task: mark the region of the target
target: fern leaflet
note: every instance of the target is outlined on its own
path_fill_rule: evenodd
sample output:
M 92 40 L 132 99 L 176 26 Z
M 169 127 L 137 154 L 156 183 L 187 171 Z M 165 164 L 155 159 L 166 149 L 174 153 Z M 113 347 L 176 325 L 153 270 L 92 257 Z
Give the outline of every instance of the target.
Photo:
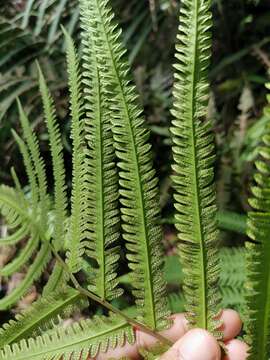
M 66 212 L 67 202 L 66 195 L 65 172 L 63 157 L 63 148 L 61 140 L 61 136 L 56 117 L 56 113 L 52 98 L 40 68 L 39 68 L 39 83 L 40 89 L 49 136 L 52 158 L 55 187 L 54 198 L 55 196 L 54 205 L 55 212 L 54 231 L 54 245 L 57 250 L 63 246 L 64 242 L 65 228 Z
M 188 318 L 192 326 L 208 329 L 219 337 L 217 317 L 220 311 L 220 297 L 218 291 L 219 261 L 218 252 L 218 236 L 216 215 L 217 211 L 214 185 L 213 181 L 214 175 L 213 165 L 214 157 L 214 145 L 210 122 L 202 120 L 206 114 L 208 94 L 207 72 L 209 63 L 211 42 L 211 23 L 210 0 L 183 0 L 180 12 L 180 22 L 178 38 L 179 43 L 176 47 L 176 56 L 177 62 L 175 75 L 173 121 L 171 130 L 172 134 L 174 163 L 173 168 L 175 174 L 173 178 L 175 190 L 176 225 L 180 242 L 180 255 L 184 271 L 186 275 L 184 287 L 187 305 Z
M 72 162 L 73 160 L 72 181 L 71 208 L 70 228 L 68 245 L 69 249 L 68 256 L 68 262 L 72 272 L 78 272 L 81 267 L 81 257 L 83 253 L 83 247 L 81 243 L 83 239 L 84 233 L 83 229 L 85 221 L 85 218 L 83 213 L 85 200 L 84 191 L 85 182 L 84 169 L 84 155 L 82 131 L 83 131 L 83 125 L 81 118 L 83 107 L 81 89 L 81 78 L 79 70 L 79 63 L 73 41 L 63 28 L 67 46 L 67 68 L 69 76 L 70 102 L 70 108 L 72 120 L 71 123 L 71 138 L 73 142 Z
M 0 360 L 7 360 L 13 358 L 17 360 L 24 360 L 28 359 L 35 360 L 47 360 L 51 359 L 58 360 L 65 358 L 68 359 L 73 357 L 74 359 L 87 360 L 89 357 L 94 358 L 98 352 L 106 352 L 109 348 L 114 348 L 118 346 L 123 346 L 126 342 L 130 343 L 134 343 L 134 334 L 132 328 L 124 320 L 114 316 L 107 318 L 101 317 L 95 317 L 91 320 L 84 320 L 69 327 L 65 328 L 59 328 L 56 330 L 35 339 L 24 340 L 11 346 L 4 347 L 0 352 Z
M 22 314 L 18 314 L 15 320 L 10 320 L 10 322 L 3 325 L 0 331 L 0 347 L 11 344 L 30 337 L 39 333 L 44 330 L 53 323 L 56 324 L 63 316 L 66 317 L 76 309 L 88 306 L 87 305 L 87 301 L 83 300 L 80 294 L 75 290 L 67 287 L 66 289 L 61 289 L 50 295 L 41 298 L 25 310 Z
M 86 102 L 86 108 L 85 129 L 87 144 L 86 162 L 88 170 L 88 204 L 89 204 L 87 221 L 88 235 L 89 240 L 86 244 L 87 254 L 97 262 L 98 268 L 94 270 L 94 275 L 89 288 L 103 299 L 110 300 L 119 296 L 122 292 L 118 287 L 118 282 L 116 270 L 118 261 L 120 257 L 119 252 L 119 248 L 114 245 L 119 237 L 119 224 L 120 216 L 118 208 L 118 180 L 115 162 L 115 158 L 110 120 L 109 104 L 104 95 L 104 89 L 101 88 L 101 76 L 93 43 L 92 37 L 94 36 L 92 32 L 87 2 L 83 1 L 81 5 L 81 18 L 83 53 L 83 74 L 84 90 Z

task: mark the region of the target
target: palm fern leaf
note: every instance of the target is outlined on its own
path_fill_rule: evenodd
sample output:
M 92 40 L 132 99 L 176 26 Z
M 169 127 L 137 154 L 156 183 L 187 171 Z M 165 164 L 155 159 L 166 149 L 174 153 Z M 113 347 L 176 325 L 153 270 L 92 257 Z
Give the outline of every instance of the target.
M 82 298 L 79 292 L 71 288 L 67 287 L 64 289 L 60 289 L 45 297 L 42 297 L 29 307 L 21 314 L 18 314 L 14 320 L 10 320 L 8 323 L 4 324 L 0 330 L 0 349 L 7 345 L 11 344 L 38 334 L 45 330 L 53 324 L 55 325 L 58 322 L 64 317 L 66 318 L 73 313 L 75 309 L 80 309 L 87 306 L 87 301 Z
M 190 325 L 207 329 L 219 335 L 217 328 L 220 322 L 216 320 L 220 310 L 220 297 L 218 291 L 219 261 L 218 250 L 218 236 L 216 215 L 217 211 L 214 184 L 213 185 L 214 173 L 213 165 L 214 157 L 214 145 L 210 122 L 204 120 L 207 108 L 208 90 L 207 72 L 210 58 L 211 38 L 210 28 L 212 23 L 210 10 L 211 0 L 183 0 L 180 12 L 180 22 L 176 55 L 177 62 L 175 75 L 173 121 L 171 130 L 173 139 L 174 173 L 173 179 L 175 191 L 176 225 L 180 242 L 180 256 L 184 271 L 186 275 L 184 289 L 187 302 L 186 308 Z
M 122 346 L 127 342 L 131 344 L 134 343 L 134 334 L 132 328 L 121 318 L 114 316 L 107 318 L 101 317 L 96 317 L 91 320 L 84 320 L 69 327 L 65 328 L 59 328 L 53 332 L 46 334 L 35 339 L 31 338 L 20 342 L 13 345 L 4 347 L 0 352 L 0 360 L 7 360 L 13 358 L 17 360 L 24 360 L 28 359 L 35 360 L 47 360 L 52 359 L 57 360 L 75 358 L 73 359 L 87 360 L 89 357 L 94 358 L 98 352 L 105 352 L 110 348 L 114 348 L 118 346 Z
M 253 211 L 249 212 L 248 217 L 248 234 L 250 238 L 256 241 L 256 243 L 247 243 L 247 303 L 246 340 L 250 347 L 250 353 L 248 359 L 260 359 L 264 360 L 269 359 L 270 353 L 270 244 L 269 240 L 270 230 L 270 203 L 269 198 L 270 180 L 270 168 L 269 164 L 270 154 L 270 105 L 265 108 L 265 114 L 269 120 L 262 139 L 262 145 L 259 150 L 260 158 L 255 164 L 257 170 L 254 176 L 254 184 L 251 189 L 252 193 L 252 197 L 249 201 Z M 268 104 L 270 104 L 270 96 L 268 94 Z M 270 84 L 267 88 L 270 89 Z
M 81 0 L 80 3 L 84 10 L 86 21 L 82 18 L 85 32 L 89 38 L 93 51 L 97 56 L 94 60 L 99 72 L 101 91 L 108 98 L 115 147 L 118 160 L 121 210 L 123 225 L 123 236 L 127 243 L 129 265 L 132 270 L 133 276 L 134 293 L 140 312 L 140 316 L 144 323 L 153 329 L 160 329 L 167 325 L 166 317 L 168 313 L 165 292 L 165 282 L 163 278 L 163 256 L 161 246 L 162 235 L 160 226 L 158 225 L 159 211 L 157 180 L 152 165 L 151 147 L 148 143 L 149 133 L 145 128 L 135 89 L 128 77 L 129 68 L 127 62 L 124 58 L 125 50 L 122 45 L 120 39 L 121 32 L 114 19 L 113 13 L 108 0 Z
M 118 262 L 120 257 L 119 252 L 119 248 L 114 245 L 119 237 L 119 226 L 120 216 L 118 207 L 118 181 L 110 120 L 109 103 L 104 90 L 101 86 L 102 80 L 100 70 L 98 67 L 97 56 L 93 44 L 91 25 L 87 2 L 81 2 L 81 13 L 83 53 L 83 76 L 85 100 L 86 100 L 85 130 L 87 145 L 86 163 L 88 175 L 88 184 L 87 199 L 88 207 L 87 211 L 88 215 L 86 220 L 88 233 L 87 238 L 90 240 L 85 243 L 88 256 L 97 262 L 98 266 L 91 281 L 90 290 L 99 295 L 101 298 L 110 300 L 117 297 L 122 293 L 118 286 L 118 280 L 116 271 Z

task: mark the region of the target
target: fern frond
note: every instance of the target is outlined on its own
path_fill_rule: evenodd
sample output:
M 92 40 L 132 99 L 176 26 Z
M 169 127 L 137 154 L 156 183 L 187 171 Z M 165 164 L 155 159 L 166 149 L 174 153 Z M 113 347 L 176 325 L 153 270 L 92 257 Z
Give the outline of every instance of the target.
M 83 228 L 85 224 L 84 210 L 85 196 L 84 186 L 85 182 L 85 174 L 84 157 L 83 138 L 82 134 L 83 126 L 81 119 L 83 108 L 81 89 L 81 77 L 79 69 L 79 62 L 73 41 L 66 31 L 63 29 L 66 41 L 67 51 L 67 68 L 69 76 L 70 102 L 71 120 L 71 138 L 73 142 L 72 161 L 73 164 L 72 177 L 71 212 L 69 238 L 68 246 L 69 250 L 68 255 L 68 263 L 72 272 L 78 272 L 81 268 L 81 258 L 83 251 L 82 241 L 84 238 L 84 232 Z
M 0 311 L 8 308 L 15 304 L 28 290 L 37 278 L 38 279 L 51 258 L 50 248 L 48 243 L 44 243 L 41 247 L 38 253 L 33 262 L 29 267 L 27 272 L 24 278 L 16 288 L 9 294 L 4 297 L 5 298 L 0 299 Z
M 118 262 L 120 257 L 119 252 L 119 248 L 114 245 L 119 237 L 119 227 L 120 215 L 118 207 L 118 181 L 110 119 L 109 102 L 101 85 L 102 80 L 100 70 L 97 61 L 97 54 L 93 44 L 90 16 L 87 2 L 81 1 L 81 20 L 83 52 L 83 77 L 86 113 L 85 118 L 85 129 L 87 145 L 86 163 L 87 167 L 88 177 L 87 201 L 89 205 L 87 211 L 88 215 L 86 220 L 88 241 L 85 243 L 86 251 L 89 257 L 95 260 L 98 266 L 95 270 L 89 289 L 104 299 L 111 300 L 121 295 L 121 291 L 118 287 L 118 279 L 116 271 Z
M 43 297 L 38 300 L 25 310 L 22 314 L 18 314 L 14 320 L 10 320 L 8 323 L 4 324 L 0 330 L 0 348 L 30 337 L 47 328 L 49 323 L 57 321 L 63 317 L 68 317 L 76 307 L 76 309 L 87 306 L 87 301 L 82 301 L 81 295 L 74 289 L 68 287 L 65 289 L 61 289 L 50 295 Z
M 262 140 L 262 145 L 259 150 L 260 159 L 256 161 L 256 172 L 254 176 L 255 183 L 251 189 L 253 196 L 249 201 L 253 211 L 249 212 L 248 217 L 248 229 L 247 233 L 249 237 L 257 242 L 257 244 L 251 243 L 247 243 L 247 301 L 246 340 L 250 347 L 250 353 L 248 359 L 254 359 L 268 360 L 270 356 L 270 243 L 269 239 L 270 233 L 270 168 L 269 162 L 270 158 L 270 95 L 268 95 L 268 105 L 265 110 L 265 114 L 268 119 Z M 270 89 L 270 84 L 267 88 Z
M 163 276 L 163 255 L 161 247 L 162 233 L 157 221 L 159 217 L 159 207 L 157 181 L 152 165 L 151 147 L 148 143 L 149 134 L 144 125 L 135 90 L 128 77 L 129 66 L 124 56 L 125 52 L 120 39 L 121 31 L 115 22 L 113 13 L 108 0 L 81 0 L 80 4 L 84 7 L 86 21 L 84 26 L 84 30 L 89 38 L 94 51 L 97 55 L 95 61 L 98 68 L 102 93 L 106 92 L 106 97 L 110 104 L 110 114 L 116 152 L 118 159 L 121 209 L 123 224 L 123 236 L 127 243 L 129 265 L 132 270 L 133 276 L 132 284 L 135 288 L 134 293 L 140 312 L 140 316 L 144 323 L 153 329 L 161 329 L 167 325 L 166 318 L 168 314 L 165 290 L 165 282 Z
M 63 156 L 63 148 L 59 126 L 56 117 L 56 111 L 54 105 L 53 100 L 46 83 L 44 77 L 40 68 L 38 68 L 39 72 L 39 83 L 42 99 L 45 117 L 49 135 L 52 158 L 54 179 L 54 208 L 55 212 L 54 233 L 54 245 L 57 251 L 62 247 L 64 243 L 67 201 L 66 194 L 65 171 Z
M 11 346 L 4 347 L 0 352 L 0 360 L 11 360 L 9 359 L 24 360 L 28 359 L 35 360 L 47 360 L 52 359 L 56 360 L 73 358 L 74 359 L 86 360 L 90 357 L 93 358 L 100 352 L 105 352 L 110 348 L 115 348 L 118 346 L 122 346 L 127 342 L 131 344 L 134 343 L 134 334 L 132 328 L 121 318 L 114 316 L 107 318 L 101 317 L 96 317 L 91 320 L 84 320 L 69 327 L 58 329 L 35 339 L 31 338 L 27 340 L 24 340 Z
M 186 308 L 189 321 L 192 326 L 208 329 L 219 337 L 217 317 L 220 311 L 220 297 L 218 291 L 219 266 L 216 198 L 213 181 L 214 177 L 213 163 L 214 159 L 214 145 L 210 122 L 203 120 L 206 114 L 208 94 L 207 70 L 209 65 L 211 42 L 211 0 L 183 0 L 180 12 L 180 22 L 176 55 L 177 62 L 175 75 L 173 121 L 171 130 L 172 134 L 174 163 L 173 168 L 175 174 L 173 178 L 175 191 L 176 225 L 178 231 L 180 255 L 184 271 L 186 275 L 184 289 L 187 302 Z
M 38 187 L 40 212 L 40 216 L 42 220 L 41 225 L 43 229 L 42 230 L 46 229 L 47 221 L 48 206 L 47 185 L 45 166 L 44 161 L 40 153 L 38 140 L 36 134 L 32 130 L 30 125 L 29 120 L 24 111 L 19 100 L 17 101 L 19 112 L 20 120 L 22 127 L 25 141 L 26 141 L 30 154 L 31 158 L 36 174 L 38 181 Z

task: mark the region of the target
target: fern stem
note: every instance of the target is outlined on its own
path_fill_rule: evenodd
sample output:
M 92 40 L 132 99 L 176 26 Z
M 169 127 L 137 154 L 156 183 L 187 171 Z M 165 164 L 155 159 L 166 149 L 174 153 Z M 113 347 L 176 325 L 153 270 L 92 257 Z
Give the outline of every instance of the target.
M 56 259 L 66 272 L 69 276 L 72 283 L 76 290 L 78 291 L 83 295 L 93 300 L 101 305 L 108 310 L 123 317 L 130 325 L 141 331 L 154 337 L 159 341 L 164 344 L 171 346 L 173 345 L 173 342 L 166 338 L 160 334 L 154 331 L 150 328 L 128 316 L 120 310 L 111 305 L 110 303 L 102 299 L 86 289 L 81 286 L 74 275 L 70 272 L 69 268 L 65 262 L 51 244 L 50 245 L 51 249 Z

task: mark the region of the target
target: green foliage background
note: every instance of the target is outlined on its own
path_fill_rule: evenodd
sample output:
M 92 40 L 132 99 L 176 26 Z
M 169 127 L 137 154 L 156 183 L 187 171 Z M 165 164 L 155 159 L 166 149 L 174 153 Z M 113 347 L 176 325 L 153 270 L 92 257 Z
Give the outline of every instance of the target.
M 246 198 L 250 197 L 249 183 L 253 172 L 252 164 L 257 154 L 267 119 L 263 111 L 266 101 L 266 91 L 264 85 L 268 80 L 270 64 L 270 38 L 268 28 L 270 17 L 270 5 L 265 1 L 213 0 L 214 25 L 213 54 L 210 72 L 211 90 L 207 116 L 214 121 L 217 152 L 216 171 L 219 209 L 245 213 L 250 209 Z M 65 43 L 61 29 L 62 23 L 78 45 L 79 13 L 76 0 L 13 0 L 1 8 L 0 19 L 0 131 L 1 155 L 0 182 L 12 185 L 12 177 L 7 169 L 14 167 L 19 178 L 26 184 L 26 176 L 16 144 L 11 136 L 11 128 L 21 134 L 16 104 L 17 96 L 22 101 L 41 142 L 41 151 L 45 160 L 50 191 L 54 184 L 49 182 L 53 179 L 48 140 L 42 116 L 42 105 L 39 91 L 36 58 L 46 74 L 46 79 L 56 101 L 56 108 L 64 147 L 63 152 L 69 179 L 67 191 L 70 196 L 72 161 L 71 157 L 70 128 L 68 117 L 68 94 L 65 61 Z M 172 226 L 173 210 L 172 204 L 171 167 L 172 157 L 169 131 L 172 116 L 169 111 L 172 106 L 173 69 L 179 0 L 147 0 L 135 1 L 113 0 L 113 5 L 123 30 L 123 40 L 128 50 L 128 60 L 132 68 L 151 133 L 155 164 L 160 182 L 162 217 L 165 233 L 164 243 L 167 255 L 175 254 L 176 237 Z M 235 289 L 242 289 L 245 278 L 244 252 L 236 247 L 244 242 L 243 235 L 227 233 L 222 235 L 223 245 L 233 245 L 232 249 L 226 248 L 220 252 L 221 261 L 224 266 L 219 283 L 224 307 L 231 306 L 242 312 L 244 305 L 244 294 Z M 166 256 L 166 275 L 169 279 L 170 306 L 175 312 L 183 309 L 182 282 L 178 282 L 179 265 L 175 256 Z M 244 220 L 234 217 L 236 232 L 243 233 Z M 228 212 L 221 212 L 219 218 L 225 228 L 227 219 L 233 225 Z M 59 202 L 59 214 L 64 209 L 69 212 L 71 206 L 63 200 Z M 120 277 L 120 283 L 128 288 L 129 274 Z M 54 142 L 57 155 L 62 156 L 62 150 L 58 148 L 58 139 Z M 79 218 L 73 218 L 73 231 L 78 228 Z M 128 297 L 119 307 L 124 307 L 130 302 Z M 53 114 L 51 127 L 57 121 Z M 26 122 L 23 127 L 25 132 L 29 130 Z M 57 185 L 60 189 L 64 187 L 60 180 Z M 177 273 L 177 282 L 171 277 Z M 78 166 L 82 165 L 77 153 Z M 81 129 L 72 128 L 72 133 Z M 78 46 L 80 56 L 83 50 Z M 44 85 L 42 95 L 47 91 Z M 33 243 L 39 240 L 33 237 Z M 121 268 L 124 274 L 126 269 Z
M 219 204 L 223 208 L 241 211 L 246 210 L 247 186 L 243 186 L 250 177 L 249 161 L 254 158 L 254 149 L 264 126 L 265 118 L 261 115 L 265 99 L 265 84 L 270 63 L 268 56 L 270 48 L 270 36 L 267 30 L 270 19 L 270 6 L 267 1 L 218 0 L 214 1 L 214 40 L 211 70 L 212 97 L 209 107 L 209 116 L 214 117 L 218 153 L 217 170 Z M 67 82 L 64 64 L 64 53 L 65 45 L 61 33 L 60 24 L 64 24 L 76 40 L 78 28 L 78 11 L 75 1 L 49 1 L 11 0 L 8 5 L 1 7 L 0 25 L 0 142 L 2 147 L 0 177 L 1 182 L 10 183 L 11 177 L 8 171 L 11 165 L 15 166 L 20 178 L 24 175 L 17 148 L 11 136 L 11 128 L 19 129 L 17 112 L 15 104 L 16 96 L 20 97 L 40 134 L 45 158 L 48 151 L 47 139 L 43 135 L 43 129 L 35 63 L 37 57 L 49 78 L 49 85 L 57 101 L 58 116 L 61 120 L 63 137 L 65 144 L 65 158 L 67 165 L 71 169 L 70 143 L 68 139 L 69 124 L 66 120 L 67 116 Z M 124 31 L 124 41 L 129 50 L 129 60 L 132 66 L 147 118 L 148 124 L 152 131 L 152 142 L 154 146 L 156 167 L 160 176 L 162 206 L 166 217 L 171 215 L 171 186 L 168 176 L 171 162 L 169 131 L 171 116 L 169 111 L 172 101 L 172 67 L 178 11 L 177 7 L 178 1 L 170 0 L 151 1 L 147 0 L 135 1 L 114 0 L 113 5 Z

